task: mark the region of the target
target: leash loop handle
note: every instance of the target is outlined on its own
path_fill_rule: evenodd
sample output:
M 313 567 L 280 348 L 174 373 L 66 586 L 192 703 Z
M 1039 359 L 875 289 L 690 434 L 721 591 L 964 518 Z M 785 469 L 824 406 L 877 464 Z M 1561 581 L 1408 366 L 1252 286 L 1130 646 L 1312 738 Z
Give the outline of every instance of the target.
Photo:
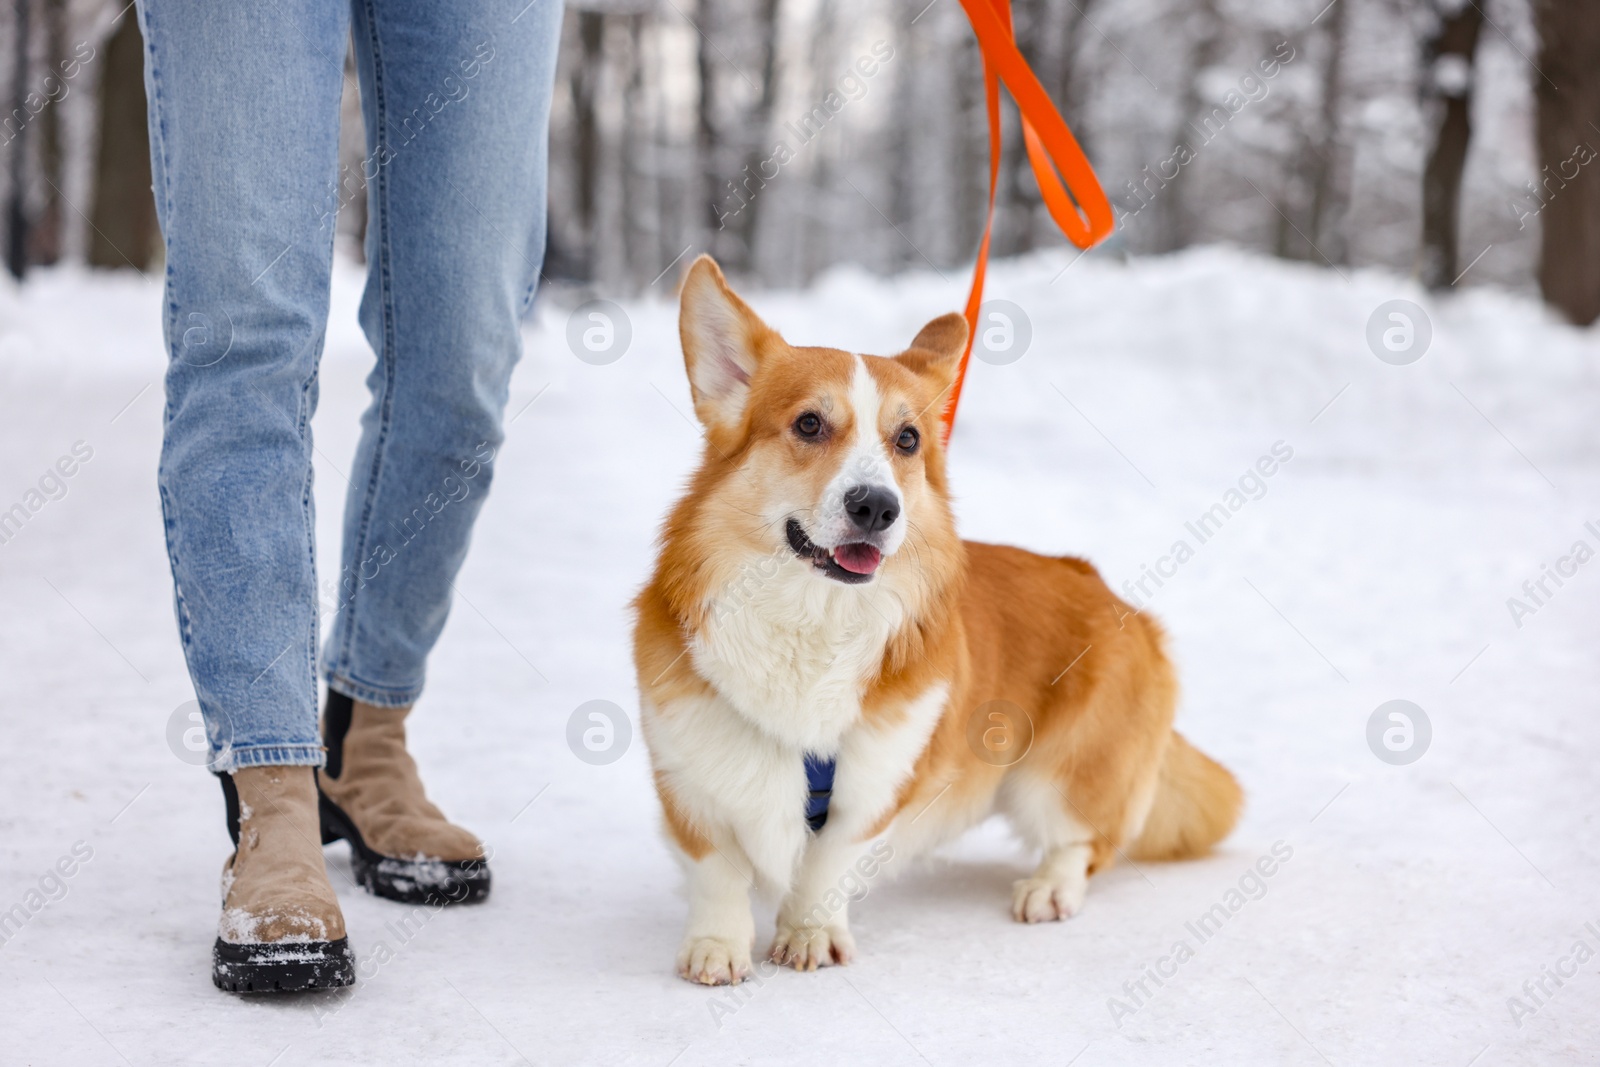
M 1115 223 L 1111 205 L 1080 145 L 1015 43 L 1009 0 L 961 0 L 978 40 L 983 62 L 989 137 L 989 193 L 985 225 L 965 312 L 969 332 L 958 372 L 942 416 L 944 440 L 950 436 L 978 327 L 991 241 L 1002 146 L 999 90 L 1002 81 L 1018 105 L 1027 155 L 1048 213 L 1071 243 L 1085 251 L 1110 235 Z

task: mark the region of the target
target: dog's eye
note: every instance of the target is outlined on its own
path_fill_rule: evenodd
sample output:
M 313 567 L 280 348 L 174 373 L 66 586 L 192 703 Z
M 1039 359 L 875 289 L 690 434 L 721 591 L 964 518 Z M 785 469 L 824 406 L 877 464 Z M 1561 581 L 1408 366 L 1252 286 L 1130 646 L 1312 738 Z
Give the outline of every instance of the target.
M 823 426 L 820 416 L 810 411 L 801 415 L 794 423 L 794 430 L 800 436 L 806 438 L 815 438 L 821 433 Z
M 897 448 L 902 452 L 909 455 L 916 451 L 920 442 L 920 436 L 917 430 L 911 427 L 906 427 L 900 433 L 896 442 Z

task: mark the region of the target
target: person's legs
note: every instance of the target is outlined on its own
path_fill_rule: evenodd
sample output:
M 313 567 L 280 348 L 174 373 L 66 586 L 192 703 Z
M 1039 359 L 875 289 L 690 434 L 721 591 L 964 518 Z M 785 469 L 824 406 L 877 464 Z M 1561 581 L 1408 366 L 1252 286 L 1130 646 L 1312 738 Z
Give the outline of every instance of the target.
M 156 198 L 166 249 L 165 334 L 169 357 L 164 441 L 158 478 L 183 646 L 221 772 L 244 766 L 322 763 L 322 744 L 316 728 L 317 601 L 313 553 L 312 448 L 310 429 L 328 302 L 333 236 L 320 211 L 336 172 L 338 121 L 348 10 L 329 0 L 279 0 L 267 5 L 209 3 L 204 0 L 141 0 Z
M 368 279 L 360 321 L 377 356 L 347 501 L 336 610 L 324 656 L 330 692 L 323 726 L 330 759 L 321 775 L 324 837 L 348 839 L 357 876 L 373 893 L 409 902 L 482 900 L 490 889 L 489 870 L 477 838 L 450 823 L 428 800 L 405 744 L 404 719 L 423 686 L 426 658 L 441 633 L 473 525 L 492 481 L 511 371 L 520 354 L 519 320 L 534 292 L 544 245 L 547 126 L 561 16 L 559 0 L 492 0 L 463 8 L 416 0 L 353 0 L 353 20 L 369 156 L 354 183 L 366 183 Z
M 545 236 L 547 127 L 561 12 L 559 0 L 496 0 L 465 6 L 410 0 L 355 0 L 354 21 L 369 153 L 369 277 L 361 308 L 362 324 L 378 358 L 368 383 L 372 395 L 351 476 L 336 613 L 324 657 L 330 687 L 368 705 L 402 708 L 415 702 L 423 686 L 426 659 L 447 617 L 455 578 L 492 478 L 512 367 L 520 356 L 519 321 L 537 282 Z
M 155 193 L 166 248 L 165 335 L 169 358 L 164 441 L 158 477 L 181 640 L 223 784 L 235 850 L 225 867 L 222 920 L 213 953 L 213 981 L 238 992 L 341 986 L 353 981 L 353 959 L 320 849 L 314 767 L 324 760 L 316 716 L 318 604 L 315 577 L 310 423 L 327 309 L 333 234 L 321 211 L 336 170 L 338 117 L 349 10 L 330 0 L 280 0 L 261 5 L 185 0 L 141 0 Z

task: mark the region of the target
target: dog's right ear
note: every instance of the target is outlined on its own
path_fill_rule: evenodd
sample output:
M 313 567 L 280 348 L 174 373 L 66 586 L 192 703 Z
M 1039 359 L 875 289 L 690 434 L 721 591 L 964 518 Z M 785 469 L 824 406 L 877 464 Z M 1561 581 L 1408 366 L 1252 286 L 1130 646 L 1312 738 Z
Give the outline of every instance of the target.
M 696 413 L 708 430 L 730 431 L 740 426 L 751 381 L 763 347 L 773 332 L 729 287 L 714 259 L 703 254 L 690 266 L 682 286 L 680 300 L 680 335 Z

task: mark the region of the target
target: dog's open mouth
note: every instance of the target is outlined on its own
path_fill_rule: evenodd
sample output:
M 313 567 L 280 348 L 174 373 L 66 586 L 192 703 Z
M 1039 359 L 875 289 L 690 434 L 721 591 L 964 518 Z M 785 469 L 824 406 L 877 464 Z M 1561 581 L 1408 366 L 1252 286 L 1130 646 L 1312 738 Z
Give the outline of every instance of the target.
M 854 542 L 841 545 L 830 551 L 814 544 L 805 534 L 798 520 L 790 519 L 787 524 L 787 540 L 795 554 L 836 580 L 852 584 L 869 581 L 881 563 L 882 555 L 878 547 L 862 542 Z

